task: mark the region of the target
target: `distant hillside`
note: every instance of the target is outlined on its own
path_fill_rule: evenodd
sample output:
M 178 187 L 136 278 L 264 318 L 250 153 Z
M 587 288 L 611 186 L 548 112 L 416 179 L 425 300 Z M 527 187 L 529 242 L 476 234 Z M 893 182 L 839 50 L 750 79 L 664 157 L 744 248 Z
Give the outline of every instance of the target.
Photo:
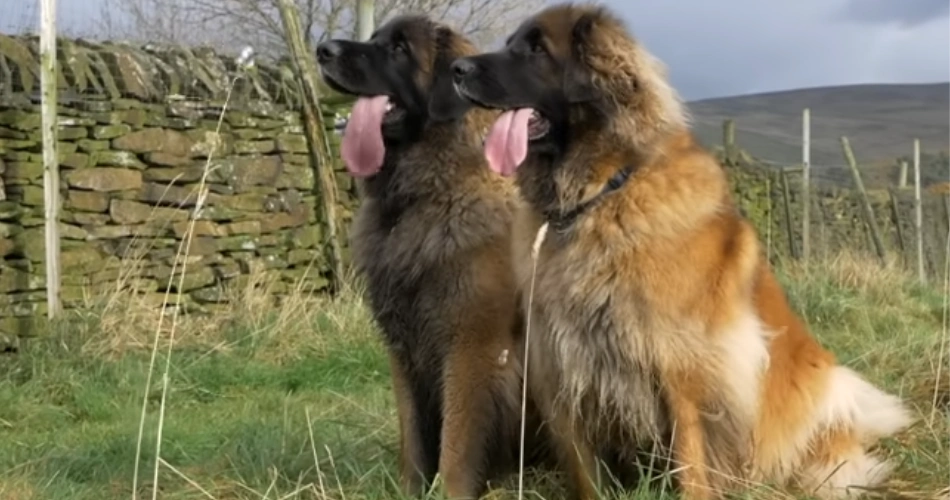
M 801 161 L 801 112 L 804 107 L 811 108 L 811 160 L 817 171 L 824 165 L 845 165 L 838 137 L 843 135 L 848 137 L 858 160 L 863 166 L 893 164 L 896 158 L 912 154 L 912 142 L 915 137 L 921 140 L 922 150 L 929 153 L 950 150 L 950 83 L 932 84 L 876 84 L 813 88 L 694 101 L 688 105 L 694 118 L 696 132 L 702 142 L 710 146 L 720 145 L 722 141 L 722 121 L 727 118 L 735 119 L 737 144 L 754 156 L 773 161 L 793 164 Z M 925 177 L 940 176 L 945 179 L 947 173 L 926 172 Z

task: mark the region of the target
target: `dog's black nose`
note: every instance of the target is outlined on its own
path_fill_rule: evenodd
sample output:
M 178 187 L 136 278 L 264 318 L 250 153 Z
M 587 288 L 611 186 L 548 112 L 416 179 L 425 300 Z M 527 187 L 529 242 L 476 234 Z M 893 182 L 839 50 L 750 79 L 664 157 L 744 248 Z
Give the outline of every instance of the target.
M 469 59 L 465 58 L 459 58 L 452 63 L 451 68 L 453 72 L 454 78 L 457 81 L 466 76 L 470 75 L 477 67 L 475 63 Z
M 342 44 L 334 40 L 330 40 L 319 44 L 316 50 L 317 58 L 320 63 L 326 62 L 340 56 L 343 49 Z

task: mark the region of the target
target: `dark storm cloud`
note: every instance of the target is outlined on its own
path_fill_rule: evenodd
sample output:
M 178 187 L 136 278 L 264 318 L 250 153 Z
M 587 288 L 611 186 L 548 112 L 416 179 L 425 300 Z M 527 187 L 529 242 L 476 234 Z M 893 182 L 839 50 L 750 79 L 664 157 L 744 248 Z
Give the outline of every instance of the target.
M 944 18 L 950 13 L 950 3 L 946 0 L 848 0 L 843 9 L 839 10 L 836 17 L 840 19 L 868 23 L 894 23 L 907 27 L 911 27 L 925 23 L 932 20 Z

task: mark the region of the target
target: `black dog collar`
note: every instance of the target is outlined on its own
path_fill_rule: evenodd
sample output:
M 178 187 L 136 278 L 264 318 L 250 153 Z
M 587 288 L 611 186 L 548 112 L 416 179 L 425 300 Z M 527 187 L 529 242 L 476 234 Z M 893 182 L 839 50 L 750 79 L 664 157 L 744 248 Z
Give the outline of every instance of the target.
M 628 181 L 633 169 L 631 166 L 625 166 L 607 181 L 607 182 L 600 192 L 588 201 L 578 205 L 570 211 L 564 213 L 560 212 L 548 211 L 544 214 L 552 230 L 563 231 L 567 229 L 591 206 L 596 202 L 605 196 L 619 189 Z

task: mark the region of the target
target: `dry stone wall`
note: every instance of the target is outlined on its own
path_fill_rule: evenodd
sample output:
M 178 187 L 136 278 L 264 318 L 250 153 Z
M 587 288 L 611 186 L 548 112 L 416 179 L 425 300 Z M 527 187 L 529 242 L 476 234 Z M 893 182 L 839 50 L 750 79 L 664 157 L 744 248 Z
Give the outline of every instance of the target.
M 100 293 L 114 293 L 119 284 L 160 305 L 168 285 L 189 307 L 211 309 L 225 298 L 228 285 L 244 283 L 251 274 L 270 280 L 278 294 L 293 282 L 320 291 L 327 283 L 323 228 L 317 217 L 318 197 L 313 166 L 301 122 L 299 93 L 288 67 L 257 65 L 247 72 L 239 70 L 231 59 L 205 51 L 149 49 L 115 44 L 97 44 L 61 39 L 59 59 L 62 69 L 58 116 L 61 206 L 61 298 L 65 307 L 76 307 Z M 45 316 L 44 198 L 37 40 L 0 36 L 0 251 L 0 334 L 27 334 L 33 318 Z M 205 166 L 207 195 L 196 218 L 187 259 L 185 280 L 169 279 L 196 204 Z M 341 226 L 345 228 L 356 200 L 352 182 L 337 163 Z M 332 128 L 335 107 L 328 104 L 323 115 Z M 228 99 L 229 79 L 239 76 Z

